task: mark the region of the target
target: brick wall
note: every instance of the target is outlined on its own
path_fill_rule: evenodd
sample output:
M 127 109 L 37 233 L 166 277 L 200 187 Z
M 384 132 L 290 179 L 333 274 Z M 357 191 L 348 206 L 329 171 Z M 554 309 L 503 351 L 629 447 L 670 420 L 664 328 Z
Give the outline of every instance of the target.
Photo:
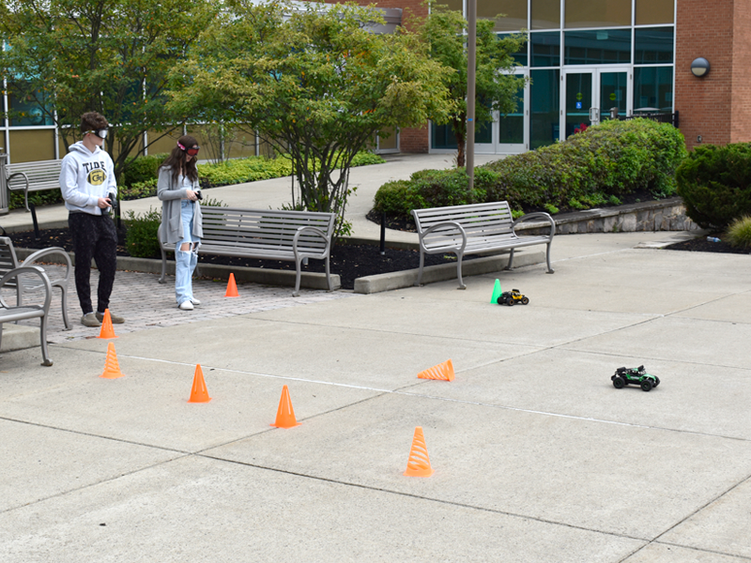
M 690 150 L 698 144 L 697 136 L 702 136 L 702 143 L 724 144 L 751 140 L 751 35 L 748 30 L 751 23 L 751 2 L 747 0 L 678 0 L 677 12 L 675 108 L 680 112 L 680 126 Z M 710 71 L 704 78 L 696 78 L 690 71 L 691 62 L 698 57 L 705 57 L 710 63 Z

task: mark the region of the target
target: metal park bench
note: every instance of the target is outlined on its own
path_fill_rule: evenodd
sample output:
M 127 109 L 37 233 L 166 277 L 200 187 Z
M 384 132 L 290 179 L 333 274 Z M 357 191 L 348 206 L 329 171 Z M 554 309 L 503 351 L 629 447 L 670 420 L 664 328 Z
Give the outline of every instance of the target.
M 68 284 L 72 271 L 72 264 L 69 254 L 61 247 L 51 247 L 35 251 L 31 254 L 21 263 L 17 258 L 14 246 L 11 239 L 7 237 L 0 237 L 0 276 L 4 275 L 14 269 L 29 266 L 39 266 L 38 262 L 47 261 L 62 264 L 65 270 L 59 275 L 51 276 L 50 271 L 44 270 L 51 287 L 61 288 L 61 295 L 62 315 L 66 330 L 71 329 L 67 311 L 67 298 Z M 20 279 L 9 278 L 5 285 L 9 287 L 15 287 L 17 295 L 17 304 L 22 304 L 24 291 L 31 291 L 45 285 L 31 275 L 30 279 L 18 278 Z
M 423 209 L 412 210 L 419 237 L 420 255 L 420 266 L 416 285 L 420 285 L 423 272 L 425 254 L 437 254 L 454 253 L 457 257 L 457 273 L 460 289 L 465 288 L 462 278 L 462 260 L 464 255 L 487 254 L 510 249 L 510 257 L 506 269 L 511 269 L 516 248 L 542 244 L 547 244 L 547 273 L 554 273 L 550 263 L 550 247 L 555 231 L 555 223 L 549 214 L 543 212 L 531 213 L 514 220 L 507 201 Z M 530 220 L 543 220 L 549 222 L 550 229 L 548 234 L 533 236 L 517 236 L 516 227 L 521 223 Z
M 333 213 L 294 211 L 260 210 L 206 206 L 201 208 L 203 219 L 203 238 L 197 253 L 245 258 L 293 261 L 296 266 L 296 280 L 293 296 L 299 296 L 302 262 L 310 258 L 324 260 L 328 290 L 333 290 L 330 274 L 330 254 L 334 229 L 335 217 Z M 166 251 L 174 251 L 174 244 L 163 243 L 162 228 L 160 224 L 159 233 L 162 261 L 162 272 L 159 282 L 164 284 L 166 269 Z
M 35 266 L 23 266 L 11 270 L 0 276 L 0 343 L 2 339 L 3 323 L 36 318 L 40 318 L 40 339 L 44 366 L 51 366 L 52 362 L 48 355 L 46 335 L 47 321 L 51 301 L 52 293 L 50 281 L 41 267 Z M 18 296 L 15 305 L 11 305 L 4 299 L 2 288 L 12 282 L 15 286 L 27 281 L 36 286 L 44 288 L 44 294 L 40 304 L 23 304 Z
M 59 180 L 62 160 L 50 160 L 46 161 L 41 161 L 7 164 L 5 165 L 6 181 L 7 188 L 12 191 L 23 191 L 26 210 L 29 211 L 28 194 L 30 192 L 54 189 L 60 189 Z

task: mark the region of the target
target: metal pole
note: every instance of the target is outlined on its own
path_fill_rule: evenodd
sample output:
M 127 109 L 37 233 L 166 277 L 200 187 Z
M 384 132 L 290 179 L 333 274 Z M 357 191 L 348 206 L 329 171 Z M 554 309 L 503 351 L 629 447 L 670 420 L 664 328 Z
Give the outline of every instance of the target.
M 466 169 L 469 176 L 469 189 L 473 189 L 474 177 L 474 152 L 475 130 L 475 109 L 476 87 L 476 36 L 477 0 L 468 0 L 468 47 L 467 90 L 467 130 L 465 142 L 466 144 Z

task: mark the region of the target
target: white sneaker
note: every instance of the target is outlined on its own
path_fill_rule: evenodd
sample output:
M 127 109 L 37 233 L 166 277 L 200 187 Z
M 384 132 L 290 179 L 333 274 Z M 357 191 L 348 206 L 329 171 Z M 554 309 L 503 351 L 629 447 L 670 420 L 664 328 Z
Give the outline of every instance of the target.
M 190 300 L 182 302 L 179 306 L 179 309 L 184 310 L 192 310 L 194 309 L 193 305 Z
M 193 296 L 190 300 L 190 302 L 194 305 L 200 305 L 201 303 L 202 302 L 198 299 L 194 297 Z

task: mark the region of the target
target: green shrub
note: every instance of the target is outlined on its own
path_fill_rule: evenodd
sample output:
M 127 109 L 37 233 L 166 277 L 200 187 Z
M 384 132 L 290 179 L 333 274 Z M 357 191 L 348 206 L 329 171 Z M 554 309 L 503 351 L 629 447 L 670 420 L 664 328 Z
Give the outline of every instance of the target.
M 745 214 L 745 216 L 737 218 L 731 222 L 726 232 L 725 239 L 728 243 L 735 247 L 746 249 L 751 249 L 751 216 Z
M 683 199 L 686 206 L 688 216 L 701 227 L 708 228 L 724 229 L 735 219 L 751 213 L 751 143 L 737 143 L 724 146 L 706 145 L 697 147 L 677 170 L 678 193 Z
M 606 204 L 619 204 L 624 195 L 643 190 L 649 191 L 655 198 L 668 197 L 676 192 L 675 169 L 687 154 L 683 137 L 673 126 L 643 119 L 627 121 L 610 120 L 572 136 L 564 142 L 502 159 L 476 168 L 473 192 L 468 193 L 468 178 L 465 170 L 459 169 L 441 171 L 425 170 L 414 173 L 409 181 L 390 182 L 381 187 L 375 197 L 374 210 L 409 218 L 411 209 L 503 200 L 508 200 L 516 216 L 523 209 L 558 209 L 563 208 L 586 209 Z
M 140 199 L 142 198 L 155 196 L 157 192 L 157 178 L 155 178 L 140 182 L 134 183 L 128 186 L 124 186 L 119 189 L 119 199 L 123 201 Z
M 414 173 L 408 182 L 403 180 L 390 182 L 382 186 L 376 193 L 374 207 L 376 211 L 411 218 L 411 209 L 471 204 L 485 201 L 487 186 L 491 186 L 496 176 L 494 172 L 485 170 L 476 169 L 475 183 L 472 191 L 468 190 L 468 174 L 464 168 L 444 170 L 425 170 Z
M 161 210 L 150 208 L 148 212 L 136 215 L 131 209 L 125 213 L 128 226 L 126 236 L 126 250 L 131 256 L 138 257 L 151 258 L 160 256 L 160 247 L 158 239 L 158 230 L 161 220 Z
M 62 202 L 62 192 L 58 189 L 53 189 L 51 190 L 47 190 L 34 192 L 30 192 L 28 198 L 29 203 L 38 206 L 53 204 Z M 9 210 L 25 208 L 23 192 L 21 191 L 9 191 Z
M 156 154 L 137 157 L 127 163 L 119 182 L 120 186 L 129 186 L 157 179 L 159 168 L 169 155 L 165 153 Z

